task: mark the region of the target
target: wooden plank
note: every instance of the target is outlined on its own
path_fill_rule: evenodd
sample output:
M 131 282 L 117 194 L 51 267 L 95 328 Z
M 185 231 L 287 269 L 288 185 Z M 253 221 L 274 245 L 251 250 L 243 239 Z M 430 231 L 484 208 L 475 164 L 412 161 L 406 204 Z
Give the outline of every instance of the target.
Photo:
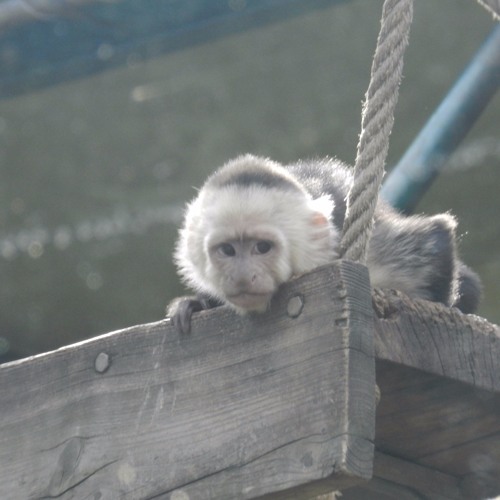
M 178 336 L 167 321 L 134 327 L 51 353 L 0 367 L 2 419 L 0 426 L 0 474 L 5 498 L 76 498 L 97 495 L 101 498 L 264 498 L 282 499 L 305 498 L 344 488 L 370 476 L 373 451 L 373 315 L 365 269 L 346 261 L 319 270 L 283 286 L 269 314 L 240 318 L 224 308 L 196 315 L 190 336 Z M 500 446 L 499 329 L 483 320 L 427 301 L 411 301 L 396 291 L 374 291 L 377 380 L 383 396 L 377 410 L 375 479 L 345 492 L 380 498 L 480 498 L 500 494 Z M 297 302 L 304 304 L 297 317 L 286 307 Z
M 432 373 L 459 380 L 490 391 L 500 392 L 500 328 L 475 315 L 464 315 L 459 310 L 436 303 L 420 300 L 411 300 L 401 292 L 390 290 L 383 291 L 375 289 L 373 293 L 373 303 L 376 316 L 375 329 L 376 338 L 375 342 L 376 358 L 391 361 Z
M 435 500 L 460 499 L 466 500 L 461 491 L 459 479 L 455 476 L 448 475 L 414 463 L 376 451 L 374 465 L 374 478 L 368 483 L 356 486 L 342 493 L 342 500 L 365 500 L 370 497 L 379 500 L 417 500 L 423 497 Z
M 500 329 L 475 315 L 463 315 L 458 310 L 422 300 L 411 300 L 401 292 L 389 290 L 373 290 L 373 303 L 375 314 L 375 349 L 377 361 L 376 379 L 381 391 L 381 400 L 377 408 L 375 479 L 367 485 L 357 487 L 353 490 L 381 498 L 410 498 L 419 495 L 429 498 L 446 498 L 461 499 L 494 497 L 500 493 Z M 386 458 L 401 460 L 405 464 L 404 471 L 396 482 L 393 476 L 398 466 Z M 435 488 L 447 484 L 449 488 L 440 492 Z M 446 480 L 434 480 L 441 473 Z M 419 466 L 424 474 L 416 474 Z
M 374 476 L 399 485 L 405 485 L 421 495 L 436 500 L 454 498 L 460 498 L 461 494 L 459 484 L 459 480 L 454 476 L 437 471 L 431 468 L 412 463 L 377 451 L 374 466 Z
M 373 322 L 368 276 L 364 267 L 343 261 L 298 279 L 283 287 L 268 314 L 239 317 L 224 308 L 197 314 L 190 335 L 179 336 L 168 320 L 116 332 L 50 353 L 0 366 L 0 478 L 3 500 L 55 498 L 146 499 L 154 498 L 247 499 L 277 492 L 272 498 L 308 498 L 371 477 L 374 430 L 374 387 Z M 304 303 L 298 316 L 286 312 L 290 300 Z
M 457 478 L 463 498 L 485 498 L 500 495 L 500 394 L 476 388 L 470 385 L 385 361 L 377 361 L 377 382 L 381 391 L 381 399 L 377 408 L 376 427 L 376 450 Z

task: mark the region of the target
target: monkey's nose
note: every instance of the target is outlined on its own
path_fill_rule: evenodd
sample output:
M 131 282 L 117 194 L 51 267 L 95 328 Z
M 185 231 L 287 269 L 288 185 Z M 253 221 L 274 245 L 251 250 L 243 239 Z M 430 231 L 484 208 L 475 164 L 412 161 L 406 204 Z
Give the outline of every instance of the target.
M 249 291 L 256 282 L 257 280 L 257 275 L 255 274 L 250 275 L 246 274 L 241 274 L 234 277 L 233 283 L 235 287 L 240 291 Z

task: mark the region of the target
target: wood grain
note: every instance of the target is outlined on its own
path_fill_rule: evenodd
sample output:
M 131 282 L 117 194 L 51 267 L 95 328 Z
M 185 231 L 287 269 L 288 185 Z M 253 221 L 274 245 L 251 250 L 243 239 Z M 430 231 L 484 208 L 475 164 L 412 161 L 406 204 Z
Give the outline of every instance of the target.
M 399 291 L 375 289 L 373 293 L 373 301 L 376 318 L 375 327 L 376 337 L 375 342 L 376 358 L 391 361 L 432 373 L 468 383 L 476 387 L 500 393 L 500 328 L 477 316 L 462 314 L 457 308 L 450 308 L 438 303 L 411 299 Z
M 266 498 L 277 500 L 306 499 L 342 488 L 346 499 L 469 499 L 500 495 L 500 338 L 498 326 L 435 303 L 409 299 L 397 291 L 370 291 L 366 268 L 344 261 L 317 270 L 282 287 L 267 314 L 240 317 L 223 307 L 195 315 L 191 335 L 179 336 L 168 320 L 115 332 L 50 353 L 0 366 L 0 475 L 3 499 L 151 499 L 190 500 Z M 376 379 L 382 393 L 375 424 L 375 351 L 376 355 Z M 377 450 L 372 481 L 362 482 L 372 475 L 374 444 Z
M 119 331 L 50 353 L 0 366 L 0 475 L 3 499 L 153 499 L 244 499 L 274 494 L 273 498 L 307 498 L 372 477 L 375 403 L 374 392 L 373 318 L 367 270 L 347 261 L 315 271 L 286 285 L 277 295 L 270 313 L 241 317 L 224 308 L 196 314 L 191 335 L 179 336 L 168 320 Z M 298 295 L 304 304 L 301 314 L 292 318 L 286 314 L 288 302 Z
M 500 495 L 500 328 L 475 315 L 465 315 L 456 309 L 421 300 L 411 300 L 401 292 L 389 290 L 374 290 L 373 297 L 375 316 L 375 346 L 377 362 L 377 381 L 382 394 L 377 410 L 376 449 L 390 456 L 402 458 L 427 470 L 448 475 L 457 481 L 459 493 L 444 497 L 449 498 L 479 499 Z M 412 485 L 412 474 L 407 474 L 407 483 Z
M 475 387 L 471 385 L 386 361 L 377 361 L 377 381 L 382 392 L 381 400 L 377 408 L 376 441 L 377 450 L 391 456 L 399 457 L 430 470 L 455 477 L 460 487 L 460 495 L 448 498 L 479 499 L 500 496 L 500 394 Z

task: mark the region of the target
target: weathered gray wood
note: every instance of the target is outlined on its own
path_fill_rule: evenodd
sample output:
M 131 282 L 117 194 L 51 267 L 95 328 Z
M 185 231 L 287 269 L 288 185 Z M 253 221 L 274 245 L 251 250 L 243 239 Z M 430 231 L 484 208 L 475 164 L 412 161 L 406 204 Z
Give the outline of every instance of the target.
M 381 479 L 399 485 L 403 485 L 411 490 L 434 500 L 454 498 L 460 498 L 461 494 L 459 484 L 459 480 L 454 476 L 443 473 L 427 467 L 412 463 L 396 457 L 377 452 L 375 457 L 374 468 L 374 476 Z
M 411 300 L 401 292 L 389 290 L 374 290 L 373 295 L 374 310 L 377 318 L 375 346 L 377 358 L 391 361 L 432 373 L 459 380 L 483 389 L 500 392 L 500 328 L 475 315 L 464 315 L 459 310 L 423 300 Z
M 476 316 L 462 314 L 457 310 L 433 303 L 410 299 L 400 292 L 387 290 L 374 290 L 373 297 L 375 316 L 375 346 L 377 361 L 377 382 L 381 391 L 381 400 L 377 408 L 376 431 L 376 452 L 373 480 L 343 492 L 346 500 L 373 498 L 378 500 L 427 498 L 432 499 L 479 499 L 500 496 L 500 339 L 499 328 Z
M 347 500 L 360 498 L 395 499 L 456 499 L 483 498 L 500 494 L 500 338 L 498 328 L 481 319 L 426 301 L 411 301 L 396 291 L 374 291 L 372 312 L 365 269 L 345 261 L 316 271 L 282 287 L 269 314 L 241 318 L 224 309 L 198 314 L 190 336 L 178 336 L 166 321 L 117 332 L 51 353 L 0 367 L 0 476 L 3 499 L 42 498 L 206 499 L 243 498 L 301 499 L 346 487 L 371 475 L 373 448 L 374 381 L 373 374 L 373 322 L 377 357 L 377 381 L 383 394 L 377 409 L 375 479 L 343 491 Z
M 467 497 L 463 497 L 460 488 L 460 482 L 458 478 L 391 456 L 376 451 L 374 465 L 374 477 L 370 482 L 350 489 L 343 492 L 342 500 L 364 500 L 368 499 L 385 500 L 420 500 L 424 498 L 435 500 L 461 499 L 466 500 Z
M 476 388 L 471 385 L 385 361 L 377 361 L 377 381 L 381 390 L 381 399 L 377 408 L 376 429 L 376 449 L 380 452 L 403 459 L 431 470 L 455 477 L 460 490 L 460 495 L 451 495 L 446 498 L 480 499 L 500 495 L 500 394 Z M 408 474 L 406 484 L 415 487 L 414 474 Z M 380 475 L 380 467 L 375 466 L 376 475 Z
M 410 299 L 400 292 L 375 290 L 372 294 L 375 314 L 375 346 L 377 361 L 377 379 L 382 395 L 377 411 L 376 449 L 433 470 L 455 477 L 460 485 L 460 494 L 449 498 L 485 498 L 500 495 L 500 328 L 477 316 L 464 314 L 439 304 Z
M 371 477 L 373 455 L 374 409 L 373 313 L 366 269 L 345 261 L 316 271 L 284 286 L 277 296 L 270 313 L 240 317 L 223 308 L 195 315 L 192 334 L 180 337 L 167 320 L 105 335 L 64 349 L 0 366 L 0 479 L 2 500 L 55 498 L 66 499 L 242 499 L 277 493 L 272 498 L 307 498 Z M 298 317 L 287 316 L 287 303 L 297 295 L 305 302 Z

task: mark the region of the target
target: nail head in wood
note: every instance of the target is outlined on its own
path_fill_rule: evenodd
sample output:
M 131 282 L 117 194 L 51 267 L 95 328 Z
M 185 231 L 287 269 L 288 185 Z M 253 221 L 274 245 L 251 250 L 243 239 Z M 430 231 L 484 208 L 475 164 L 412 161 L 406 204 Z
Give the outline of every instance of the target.
M 103 373 L 107 371 L 110 365 L 110 357 L 107 353 L 103 352 L 102 352 L 97 355 L 97 356 L 95 360 L 95 370 L 99 373 Z
M 289 301 L 287 307 L 287 315 L 293 318 L 298 317 L 301 313 L 304 305 L 304 301 L 302 297 L 299 295 L 294 295 Z

